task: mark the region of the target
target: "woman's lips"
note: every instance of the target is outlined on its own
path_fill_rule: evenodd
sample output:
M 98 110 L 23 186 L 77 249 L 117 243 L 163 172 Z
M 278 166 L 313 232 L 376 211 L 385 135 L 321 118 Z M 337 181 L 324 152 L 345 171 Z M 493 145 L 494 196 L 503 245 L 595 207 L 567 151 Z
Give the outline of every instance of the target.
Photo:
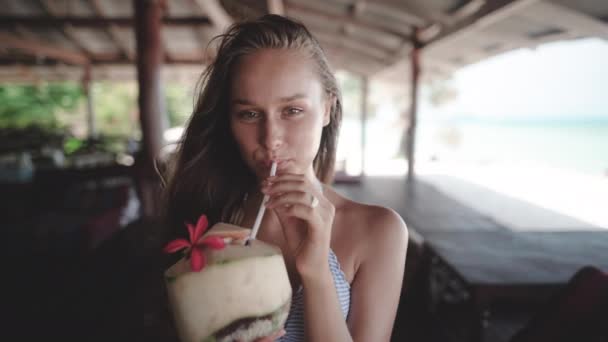
M 272 163 L 276 161 L 277 165 L 277 170 L 281 170 L 285 168 L 291 160 L 292 159 L 276 159 L 272 160 L 267 160 L 263 161 L 263 166 L 269 170 L 271 169 Z

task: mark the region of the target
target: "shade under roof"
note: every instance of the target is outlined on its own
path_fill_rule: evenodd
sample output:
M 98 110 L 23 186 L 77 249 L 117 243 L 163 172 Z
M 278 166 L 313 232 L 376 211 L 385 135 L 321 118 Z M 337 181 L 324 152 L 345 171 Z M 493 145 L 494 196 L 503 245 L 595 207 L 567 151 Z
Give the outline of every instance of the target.
M 608 0 L 569 1 L 565 0 L 340 0 L 283 0 L 282 5 L 286 15 L 304 22 L 317 37 L 327 52 L 334 67 L 369 76 L 407 83 L 409 78 L 408 59 L 415 37 L 422 47 L 422 64 L 425 78 L 445 77 L 461 67 L 513 49 L 537 46 L 547 42 L 592 37 L 608 38 Z M 0 0 L 0 81 L 24 81 L 78 79 L 82 78 L 83 64 L 91 64 L 94 79 L 135 79 L 135 40 L 133 26 L 133 5 L 131 1 L 117 0 Z M 212 56 L 206 48 L 210 39 L 235 20 L 258 16 L 269 12 L 269 1 L 237 0 L 168 0 L 162 35 L 165 49 L 165 74 L 171 78 L 195 77 Z

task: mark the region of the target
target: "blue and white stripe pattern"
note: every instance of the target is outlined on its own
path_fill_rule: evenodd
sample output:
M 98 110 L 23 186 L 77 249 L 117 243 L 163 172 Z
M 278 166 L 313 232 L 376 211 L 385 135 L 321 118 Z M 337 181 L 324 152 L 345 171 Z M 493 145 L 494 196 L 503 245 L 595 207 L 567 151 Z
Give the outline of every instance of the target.
M 291 308 L 285 326 L 286 334 L 281 338 L 276 341 L 283 342 L 299 342 L 304 341 L 304 306 L 303 289 L 301 284 L 297 291 L 293 294 Z M 346 321 L 350 307 L 350 286 L 341 268 L 335 253 L 330 248 L 329 255 L 329 264 L 343 315 Z

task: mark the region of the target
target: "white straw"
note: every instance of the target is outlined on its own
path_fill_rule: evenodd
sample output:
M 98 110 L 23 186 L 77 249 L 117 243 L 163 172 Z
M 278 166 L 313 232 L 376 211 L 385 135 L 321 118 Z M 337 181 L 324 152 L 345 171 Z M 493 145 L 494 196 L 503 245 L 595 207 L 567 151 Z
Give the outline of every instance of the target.
M 266 203 L 270 197 L 268 195 L 264 195 L 263 199 L 258 211 L 252 230 L 250 235 L 246 242 L 247 245 L 250 240 L 255 240 L 261 224 L 262 219 L 264 215 L 266 207 Z M 270 176 L 275 176 L 276 174 L 277 165 L 276 161 L 273 161 L 270 172 Z

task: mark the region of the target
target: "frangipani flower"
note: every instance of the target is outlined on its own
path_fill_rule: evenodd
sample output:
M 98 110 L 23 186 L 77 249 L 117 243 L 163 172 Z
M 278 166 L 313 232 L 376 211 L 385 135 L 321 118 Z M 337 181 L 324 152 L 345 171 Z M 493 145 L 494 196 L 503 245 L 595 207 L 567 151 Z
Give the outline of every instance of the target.
M 192 224 L 186 223 L 187 228 L 188 228 L 190 241 L 183 239 L 177 239 L 170 242 L 162 249 L 166 253 L 173 253 L 186 248 L 190 248 L 190 258 L 192 271 L 197 272 L 203 269 L 207 263 L 202 248 L 207 247 L 217 250 L 225 248 L 225 244 L 223 238 L 216 236 L 210 236 L 202 239 L 203 234 L 208 227 L 208 220 L 206 215 L 201 215 L 195 227 Z

